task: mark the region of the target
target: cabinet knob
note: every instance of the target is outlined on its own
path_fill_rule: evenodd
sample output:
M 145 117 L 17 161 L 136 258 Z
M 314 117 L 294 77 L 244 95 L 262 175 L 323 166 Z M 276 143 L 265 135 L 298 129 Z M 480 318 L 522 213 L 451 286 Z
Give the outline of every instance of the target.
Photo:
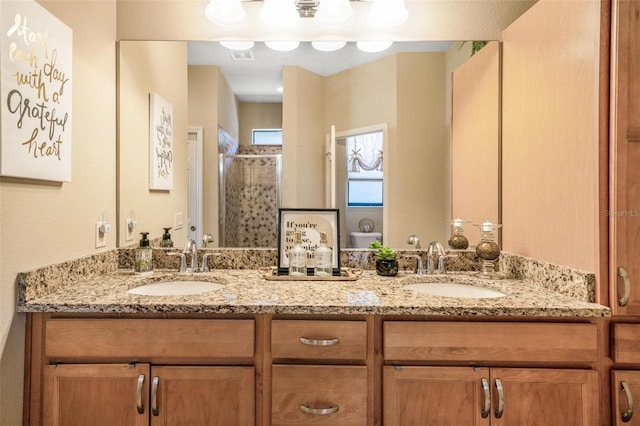
M 621 420 L 626 423 L 632 419 L 634 409 L 632 393 L 628 385 L 625 381 L 621 381 L 621 390 L 625 395 L 627 402 L 627 410 L 621 414 Z

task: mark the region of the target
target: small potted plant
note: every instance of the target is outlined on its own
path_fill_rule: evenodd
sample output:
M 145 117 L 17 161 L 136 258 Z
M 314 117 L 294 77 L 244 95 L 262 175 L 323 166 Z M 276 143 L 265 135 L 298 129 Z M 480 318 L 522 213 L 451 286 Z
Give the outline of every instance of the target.
M 379 241 L 375 241 L 369 244 L 369 248 L 375 250 L 376 262 L 376 273 L 383 276 L 393 276 L 397 275 L 399 267 L 397 257 L 397 252 L 389 247 L 382 245 Z

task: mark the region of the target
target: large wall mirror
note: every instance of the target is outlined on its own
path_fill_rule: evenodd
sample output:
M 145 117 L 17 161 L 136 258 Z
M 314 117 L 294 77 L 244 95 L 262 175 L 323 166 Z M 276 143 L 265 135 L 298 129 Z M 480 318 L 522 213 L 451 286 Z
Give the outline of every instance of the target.
M 119 42 L 118 243 L 121 248 L 136 243 L 138 232 L 150 232 L 153 238 L 159 238 L 164 227 L 171 227 L 176 246 L 191 237 L 200 243 L 203 234 L 212 234 L 213 246 L 250 247 L 272 246 L 268 234 L 276 234 L 277 207 L 298 208 L 331 207 L 331 166 L 327 159 L 340 155 L 340 163 L 354 169 L 381 169 L 381 185 L 373 179 L 351 179 L 351 186 L 368 188 L 364 192 L 384 188 L 384 198 L 356 198 L 349 206 L 349 180 L 338 180 L 345 203 L 341 209 L 343 247 L 351 246 L 351 232 L 378 231 L 387 246 L 406 247 L 408 235 L 417 234 L 423 241 L 446 240 L 451 212 L 449 156 L 451 96 L 451 72 L 470 57 L 470 42 L 396 42 L 392 50 L 368 56 L 357 54 L 351 42 L 339 52 L 317 52 L 307 42 L 287 54 L 271 51 L 258 41 L 250 51 L 253 61 L 214 42 L 129 40 Z M 148 181 L 148 93 L 157 93 L 174 106 L 174 189 L 167 191 L 149 190 Z M 251 145 L 251 129 L 283 129 L 282 147 Z M 366 145 L 364 136 L 356 142 L 338 138 L 336 151 L 331 152 L 332 127 L 337 135 L 359 136 L 359 129 L 383 129 L 384 140 Z M 281 56 L 281 64 L 272 72 L 255 63 L 265 54 L 271 60 Z M 266 82 L 281 83 L 283 94 L 266 92 Z M 237 226 L 228 236 L 221 232 L 220 223 Z M 263 75 L 263 84 L 251 82 L 255 75 Z M 200 197 L 201 204 L 193 207 L 193 197 Z M 233 159 L 220 157 L 220 153 L 237 156 Z M 378 164 L 378 150 L 384 153 Z M 485 218 L 467 218 L 479 222 Z M 137 223 L 137 229 L 127 225 Z

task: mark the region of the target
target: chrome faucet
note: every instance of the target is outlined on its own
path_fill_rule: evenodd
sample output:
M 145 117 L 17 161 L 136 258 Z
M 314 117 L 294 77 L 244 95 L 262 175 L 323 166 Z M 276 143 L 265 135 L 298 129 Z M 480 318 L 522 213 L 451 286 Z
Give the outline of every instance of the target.
M 413 258 L 417 259 L 417 262 L 415 271 L 414 271 L 416 275 L 424 275 L 423 264 L 421 256 L 413 254 L 406 254 L 408 255 L 403 255 L 403 257 L 408 258 Z
M 413 234 L 408 237 L 407 243 L 411 245 L 415 245 L 415 249 L 417 250 L 421 250 L 420 241 L 417 235 Z
M 189 272 L 198 272 L 197 246 L 196 242 L 192 239 L 187 239 L 185 246 L 182 253 L 185 254 L 191 254 L 191 262 L 189 268 Z
M 434 263 L 433 256 L 436 255 L 438 259 L 439 272 L 444 273 L 443 268 L 444 270 L 444 263 L 440 264 L 441 257 L 443 258 L 446 254 L 442 245 L 437 241 L 433 241 L 429 243 L 427 250 L 427 269 L 426 273 L 431 274 L 435 273 Z M 440 270 L 440 265 L 442 265 L 442 270 Z

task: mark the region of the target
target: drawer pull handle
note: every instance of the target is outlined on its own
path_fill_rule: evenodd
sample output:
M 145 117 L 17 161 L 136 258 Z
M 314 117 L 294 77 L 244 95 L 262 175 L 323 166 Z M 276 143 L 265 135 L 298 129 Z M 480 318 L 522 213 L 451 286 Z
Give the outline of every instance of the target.
M 630 389 L 628 385 L 625 381 L 621 381 L 621 389 L 625 396 L 627 400 L 627 410 L 621 414 L 621 418 L 624 423 L 628 422 L 632 419 L 634 412 L 634 407 L 632 394 Z
M 139 375 L 137 382 L 136 393 L 136 402 L 137 410 L 139 414 L 143 414 L 144 412 L 144 405 L 142 399 L 142 395 L 143 387 L 145 376 L 143 375 Z
M 339 338 L 319 339 L 313 339 L 305 337 L 300 337 L 299 339 L 301 343 L 306 345 L 313 346 L 328 346 L 335 345 L 339 343 Z
M 159 411 L 157 397 L 158 387 L 159 383 L 159 379 L 157 376 L 153 378 L 151 393 L 152 405 L 152 413 L 155 417 L 159 415 Z
M 481 411 L 482 418 L 486 418 L 489 416 L 491 409 L 491 398 L 489 382 L 486 378 L 482 378 L 481 381 L 484 393 L 484 405 Z
M 307 405 L 303 405 L 305 404 L 299 406 L 300 411 L 301 411 L 307 414 L 318 415 L 326 415 L 333 414 L 339 411 L 339 406 L 335 405 L 330 405 L 329 408 L 312 408 Z
M 504 412 L 504 392 L 502 384 L 500 379 L 496 378 L 498 379 L 495 379 L 495 384 L 498 394 L 498 406 L 495 412 L 495 418 L 501 418 Z
M 618 299 L 619 306 L 623 307 L 627 305 L 629 301 L 631 294 L 631 286 L 629 277 L 627 272 L 623 267 L 618 267 L 618 276 L 623 278 L 624 286 L 624 292 L 623 296 Z

